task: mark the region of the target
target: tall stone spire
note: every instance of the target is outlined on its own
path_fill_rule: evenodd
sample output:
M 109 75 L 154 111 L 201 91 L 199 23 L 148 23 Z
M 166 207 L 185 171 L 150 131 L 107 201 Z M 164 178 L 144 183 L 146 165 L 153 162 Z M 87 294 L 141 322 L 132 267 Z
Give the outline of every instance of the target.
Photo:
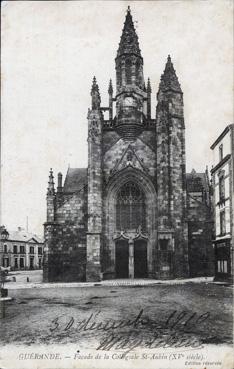
M 100 108 L 101 99 L 100 96 L 99 89 L 98 85 L 96 81 L 96 77 L 94 76 L 91 90 L 92 104 L 92 109 L 95 110 Z
M 161 76 L 161 80 L 159 86 L 159 90 L 163 91 L 164 92 L 171 90 L 175 92 L 179 92 L 182 93 L 182 92 L 178 79 L 176 75 L 176 72 L 172 63 L 170 55 L 168 55 L 167 61 L 164 72 Z
M 124 54 L 134 54 L 137 56 L 141 57 L 141 51 L 139 47 L 138 37 L 135 30 L 134 26 L 130 9 L 128 5 L 127 13 L 120 41 L 119 46 L 117 53 L 117 57 L 118 57 Z

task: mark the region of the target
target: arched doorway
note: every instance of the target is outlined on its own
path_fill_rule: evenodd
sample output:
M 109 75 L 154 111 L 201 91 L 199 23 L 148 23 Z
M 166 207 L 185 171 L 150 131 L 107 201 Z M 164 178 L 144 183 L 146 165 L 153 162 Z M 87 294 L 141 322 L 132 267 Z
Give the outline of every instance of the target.
M 128 241 L 126 240 L 118 240 L 116 241 L 115 250 L 115 266 L 116 278 L 128 278 L 129 276 L 129 248 Z
M 147 270 L 147 241 L 143 239 L 139 239 L 134 241 L 134 278 L 147 278 L 148 275 Z
M 106 188 L 104 200 L 104 251 L 105 259 L 103 259 L 103 271 L 105 279 L 117 277 L 116 273 L 118 262 L 116 259 L 117 253 L 117 242 L 119 239 L 128 241 L 129 270 L 128 278 L 134 278 L 134 243 L 136 239 L 146 239 L 147 251 L 142 251 L 148 258 L 144 261 L 147 266 L 147 277 L 153 276 L 154 270 L 154 250 L 157 238 L 156 207 L 157 201 L 155 188 L 149 177 L 143 172 L 136 168 L 129 166 L 114 174 L 111 178 Z M 138 254 L 138 250 L 135 252 Z

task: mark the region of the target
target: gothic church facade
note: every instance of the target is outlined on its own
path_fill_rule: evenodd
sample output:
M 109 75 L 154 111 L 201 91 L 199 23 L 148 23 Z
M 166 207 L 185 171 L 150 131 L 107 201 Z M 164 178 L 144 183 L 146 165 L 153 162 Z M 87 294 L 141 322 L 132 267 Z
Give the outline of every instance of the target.
M 63 184 L 62 173 L 58 173 L 58 185 L 55 191 L 53 172 L 50 171 L 47 195 L 47 220 L 45 224 L 44 276 L 44 281 L 98 281 L 103 279 L 124 278 L 154 278 L 161 279 L 189 277 L 189 250 L 187 204 L 185 153 L 185 129 L 183 107 L 183 94 L 170 57 L 168 57 L 161 79 L 157 95 L 156 117 L 151 118 L 151 92 L 150 79 L 145 86 L 143 71 L 143 60 L 129 7 L 128 9 L 115 61 L 116 77 L 116 91 L 115 96 L 111 80 L 109 86 L 109 106 L 103 108 L 97 82 L 94 77 L 91 92 L 91 107 L 88 111 L 88 168 L 69 168 Z M 104 111 L 108 111 L 109 119 L 104 119 Z

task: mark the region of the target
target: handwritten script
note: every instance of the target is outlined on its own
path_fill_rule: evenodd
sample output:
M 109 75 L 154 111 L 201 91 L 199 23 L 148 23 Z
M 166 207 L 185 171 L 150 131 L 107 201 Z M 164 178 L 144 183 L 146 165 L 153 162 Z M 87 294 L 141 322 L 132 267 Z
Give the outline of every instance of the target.
M 179 311 L 173 310 L 164 321 L 157 321 L 144 314 L 144 310 L 142 308 L 133 318 L 119 319 L 101 319 L 101 311 L 93 312 L 86 318 L 82 320 L 77 320 L 72 316 L 69 317 L 64 315 L 54 318 L 51 322 L 49 329 L 52 334 L 68 334 L 71 332 L 79 333 L 80 337 L 85 334 L 92 333 L 92 337 L 97 337 L 98 341 L 97 350 L 103 350 L 107 351 L 114 350 L 123 350 L 125 355 L 126 354 L 138 347 L 150 349 L 157 348 L 202 348 L 202 343 L 197 334 L 194 334 L 194 329 L 198 329 L 210 316 L 209 311 L 199 315 L 195 312 Z

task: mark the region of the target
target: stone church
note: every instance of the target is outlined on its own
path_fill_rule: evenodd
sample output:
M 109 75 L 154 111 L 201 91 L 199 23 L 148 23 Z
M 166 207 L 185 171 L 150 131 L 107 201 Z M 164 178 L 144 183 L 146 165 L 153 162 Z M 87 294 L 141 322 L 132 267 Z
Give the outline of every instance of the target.
M 98 281 L 103 279 L 124 278 L 154 278 L 161 279 L 190 277 L 191 263 L 200 264 L 200 256 L 196 258 L 196 248 L 192 251 L 193 259 L 190 261 L 190 253 L 188 203 L 189 194 L 187 187 L 185 144 L 185 126 L 183 108 L 183 93 L 170 57 L 168 56 L 157 94 L 156 116 L 152 118 L 151 109 L 151 89 L 150 80 L 145 84 L 143 69 L 143 60 L 130 9 L 128 8 L 115 61 L 116 77 L 115 94 L 111 80 L 108 88 L 109 106 L 102 106 L 98 85 L 94 76 L 91 91 L 91 105 L 88 111 L 88 168 L 69 168 L 63 184 L 62 173 L 58 174 L 57 191 L 55 187 L 53 172 L 50 171 L 47 194 L 47 220 L 45 224 L 44 281 Z M 192 224 L 198 222 L 198 229 L 209 217 L 209 180 L 204 174 L 201 181 L 194 170 L 194 177 L 201 185 L 198 190 L 203 194 L 199 200 L 202 206 L 194 219 L 190 216 Z M 209 259 L 200 274 L 209 274 L 211 235 L 207 234 L 205 242 L 197 242 L 203 247 Z M 193 199 L 194 194 L 193 177 L 189 175 L 189 184 Z M 104 119 L 105 111 L 108 115 L 108 119 Z M 198 201 L 195 195 L 194 202 Z

